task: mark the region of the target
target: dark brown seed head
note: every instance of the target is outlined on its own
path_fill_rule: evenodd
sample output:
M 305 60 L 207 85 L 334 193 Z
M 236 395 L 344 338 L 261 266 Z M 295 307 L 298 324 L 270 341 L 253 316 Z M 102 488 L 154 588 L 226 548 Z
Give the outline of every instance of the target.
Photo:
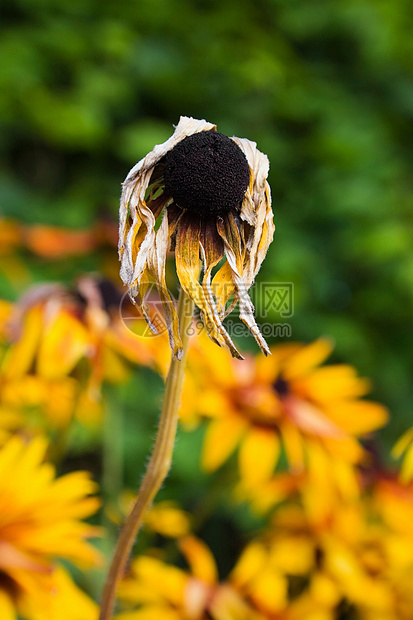
M 250 169 L 245 155 L 235 142 L 223 134 L 213 131 L 204 131 L 186 137 L 181 141 L 166 155 L 164 170 L 165 191 L 172 196 L 177 205 L 201 216 L 225 214 L 234 209 L 239 209 L 249 184 L 250 176 Z

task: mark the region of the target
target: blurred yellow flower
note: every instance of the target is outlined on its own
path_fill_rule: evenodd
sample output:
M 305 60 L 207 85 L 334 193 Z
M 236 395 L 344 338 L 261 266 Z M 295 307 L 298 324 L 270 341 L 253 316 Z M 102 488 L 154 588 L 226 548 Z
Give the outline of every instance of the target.
M 347 365 L 319 366 L 330 354 L 332 347 L 328 340 L 320 339 L 309 345 L 295 343 L 271 347 L 272 357 L 250 357 L 242 362 L 232 359 L 221 349 L 211 346 L 205 337 L 193 342 L 181 412 L 181 420 L 189 426 L 197 424 L 202 416 L 209 419 L 203 448 L 202 465 L 208 471 L 214 471 L 239 447 L 238 459 L 240 475 L 245 486 L 251 488 L 270 479 L 278 461 L 283 447 L 291 470 L 298 473 L 307 469 L 319 472 L 328 465 L 324 457 L 355 464 L 361 460 L 363 450 L 357 438 L 381 427 L 387 421 L 387 410 L 379 404 L 359 398 L 369 391 L 369 382 L 358 377 L 354 368 Z
M 53 466 L 42 461 L 48 444 L 39 436 L 27 446 L 19 437 L 12 437 L 0 451 L 0 569 L 2 577 L 0 581 L 0 617 L 5 620 L 15 620 L 18 615 L 28 620 L 92 620 L 96 615 L 96 608 L 93 602 L 75 586 L 67 572 L 58 566 L 56 559 L 68 560 L 82 567 L 97 566 L 100 562 L 100 556 L 94 547 L 85 539 L 98 535 L 100 530 L 80 520 L 96 512 L 100 502 L 94 495 L 97 487 L 86 472 L 73 472 L 56 479 Z M 67 607 L 68 600 L 78 601 L 78 607 Z
M 100 389 L 103 381 L 118 383 L 129 378 L 129 363 L 155 364 L 155 353 L 123 325 L 119 312 L 121 293 L 108 281 L 85 277 L 78 281 L 76 290 L 70 291 L 59 285 L 45 285 L 32 288 L 10 311 L 3 309 L 8 318 L 8 329 L 3 329 L 10 341 L 0 364 L 0 382 L 2 389 L 0 408 L 11 412 L 40 410 L 53 425 L 61 428 L 67 425 L 75 414 L 84 423 L 94 422 L 100 415 Z
M 133 561 L 131 567 L 131 575 L 120 584 L 119 591 L 120 598 L 131 607 L 139 606 L 137 610 L 126 611 L 116 616 L 116 620 L 263 620 L 269 616 L 262 615 L 253 603 L 247 602 L 241 593 L 236 590 L 236 580 L 219 583 L 216 562 L 211 552 L 203 542 L 191 535 L 180 540 L 179 547 L 189 567 L 189 572 L 171 565 L 166 564 L 157 558 L 143 555 Z M 278 608 L 276 588 L 277 583 L 267 583 L 268 587 L 265 593 L 265 583 L 255 584 L 255 591 L 260 591 L 261 597 L 269 601 L 269 605 Z M 236 568 L 238 575 L 245 573 L 243 568 Z M 280 598 L 284 599 L 284 590 Z
M 320 524 L 312 522 L 300 501 L 290 501 L 275 512 L 272 524 L 266 535 L 252 543 L 254 554 L 245 560 L 250 569 L 250 579 L 259 578 L 269 565 L 289 581 L 288 589 L 290 596 L 285 617 L 289 620 L 309 620 L 315 618 L 335 620 L 341 617 L 337 610 L 346 608 L 359 620 L 407 620 L 413 617 L 413 596 L 411 586 L 413 575 L 413 486 L 406 487 L 393 479 L 379 474 L 371 487 L 363 490 L 358 498 L 351 501 L 337 501 L 329 519 Z

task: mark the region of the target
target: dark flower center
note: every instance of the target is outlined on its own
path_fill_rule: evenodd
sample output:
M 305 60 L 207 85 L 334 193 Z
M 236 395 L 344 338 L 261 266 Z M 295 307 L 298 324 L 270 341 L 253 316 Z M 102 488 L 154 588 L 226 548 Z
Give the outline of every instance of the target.
M 280 397 L 286 396 L 288 395 L 290 391 L 290 387 L 287 381 L 281 376 L 279 376 L 273 384 L 274 389 Z
M 166 155 L 164 170 L 165 191 L 172 196 L 177 205 L 201 216 L 227 213 L 233 209 L 238 209 L 248 187 L 250 176 L 250 169 L 245 155 L 239 147 L 233 140 L 222 134 L 211 130 L 201 132 L 188 136 L 181 141 Z

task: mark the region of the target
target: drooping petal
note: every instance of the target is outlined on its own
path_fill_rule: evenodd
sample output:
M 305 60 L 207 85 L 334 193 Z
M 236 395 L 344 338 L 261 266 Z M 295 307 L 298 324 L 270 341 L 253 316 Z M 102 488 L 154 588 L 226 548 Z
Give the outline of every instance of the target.
M 176 266 L 177 274 L 183 289 L 191 298 L 203 314 L 203 319 L 209 335 L 214 340 L 221 346 L 228 346 L 234 356 L 241 358 L 241 357 L 234 344 L 227 333 L 218 315 L 215 305 L 210 297 L 206 296 L 204 288 L 200 284 L 198 280 L 199 276 L 199 256 L 200 250 L 204 254 L 203 248 L 200 244 L 201 223 L 199 218 L 186 213 L 181 219 L 178 225 L 175 254 L 176 258 Z
M 269 162 L 267 156 L 258 150 L 255 142 L 234 137 L 233 139 L 245 154 L 251 171 L 250 185 L 243 201 L 240 215 L 241 219 L 250 225 L 248 238 L 245 239 L 246 251 L 243 277 L 249 288 L 253 283 L 267 252 L 269 246 L 272 242 L 275 228 L 273 222 L 273 215 L 271 207 L 271 194 L 267 179 L 269 167 Z
M 171 213 L 171 219 L 169 219 L 168 210 L 166 207 L 161 225 L 156 234 L 155 243 L 150 251 L 148 261 L 150 270 L 154 277 L 163 308 L 169 335 L 170 343 L 174 358 L 181 359 L 183 352 L 182 343 L 179 332 L 178 319 L 177 314 L 170 295 L 167 288 L 165 274 L 165 266 L 169 240 L 175 229 L 178 222 L 179 216 L 174 219 L 174 212 Z
M 240 234 L 233 214 L 231 212 L 224 218 L 217 219 L 217 229 L 225 244 L 225 253 L 232 273 L 232 277 L 236 290 L 236 295 L 239 305 L 239 315 L 241 319 L 247 326 L 255 338 L 260 348 L 265 355 L 269 355 L 270 351 L 266 343 L 259 330 L 254 317 L 254 306 L 248 294 L 248 286 L 243 279 L 243 265 Z

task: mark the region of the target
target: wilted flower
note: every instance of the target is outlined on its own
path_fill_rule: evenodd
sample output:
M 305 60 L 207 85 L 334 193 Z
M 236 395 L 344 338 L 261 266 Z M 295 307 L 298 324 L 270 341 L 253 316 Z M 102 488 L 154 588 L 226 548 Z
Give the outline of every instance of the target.
M 84 620 L 93 619 L 96 614 L 96 605 L 75 586 L 67 572 L 56 563 L 57 559 L 69 560 L 82 567 L 97 565 L 100 560 L 99 554 L 85 539 L 98 535 L 99 529 L 80 520 L 96 512 L 100 501 L 93 495 L 97 487 L 86 472 L 73 472 L 56 479 L 53 466 L 42 461 L 48 444 L 39 437 L 27 446 L 16 436 L 7 442 L 0 452 L 0 618 L 10 620 L 20 617 L 30 620 Z M 72 605 L 68 610 L 67 603 L 70 599 Z
M 274 229 L 272 218 L 270 190 L 266 180 L 269 167 L 268 158 L 258 150 L 255 143 L 246 139 L 230 138 L 216 131 L 216 126 L 203 120 L 181 117 L 173 135 L 163 144 L 155 146 L 151 152 L 131 169 L 124 182 L 120 208 L 119 254 L 121 261 L 121 277 L 128 287 L 131 298 L 136 298 L 145 312 L 145 297 L 151 276 L 155 281 L 163 306 L 174 356 L 180 360 L 182 349 L 177 314 L 166 286 L 165 267 L 167 252 L 170 247 L 174 248 L 177 274 L 183 290 L 190 296 L 202 313 L 209 336 L 220 345 L 227 345 L 234 356 L 241 357 L 222 322 L 228 309 L 226 304 L 232 299 L 231 310 L 238 301 L 240 317 L 252 332 L 263 352 L 268 353 L 268 348 L 255 322 L 253 305 L 247 293 L 253 282 L 272 240 Z M 199 281 L 199 258 L 204 264 L 202 285 Z M 146 316 L 148 323 L 156 333 L 156 328 Z

